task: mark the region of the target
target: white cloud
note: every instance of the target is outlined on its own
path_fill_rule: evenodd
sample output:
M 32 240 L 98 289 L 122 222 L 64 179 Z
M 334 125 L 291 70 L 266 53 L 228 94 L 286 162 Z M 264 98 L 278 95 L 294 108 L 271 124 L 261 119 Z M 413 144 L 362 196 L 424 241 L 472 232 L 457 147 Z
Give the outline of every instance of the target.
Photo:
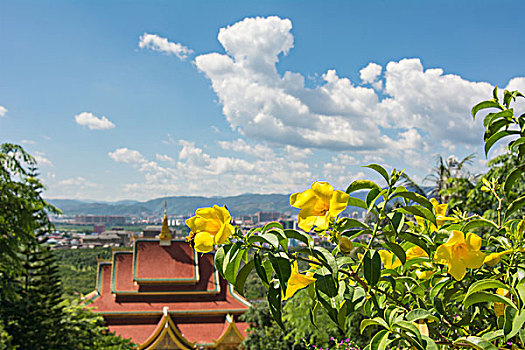
M 22 144 L 29 145 L 34 145 L 35 143 L 35 141 L 31 140 L 27 140 L 25 139 L 21 141 Z
M 382 66 L 379 65 L 373 62 L 370 62 L 366 67 L 360 70 L 360 76 L 361 80 L 365 83 L 371 84 L 377 81 L 381 74 L 382 70 Z
M 259 158 L 265 158 L 274 156 L 273 150 L 267 146 L 262 145 L 258 144 L 254 145 L 249 145 L 242 139 L 240 138 L 235 141 L 217 141 L 220 147 L 225 150 L 230 150 L 243 153 Z
M 8 110 L 4 107 L 0 105 L 0 117 L 4 117 L 6 114 Z
M 489 83 L 468 81 L 457 75 L 447 74 L 441 69 L 425 69 L 418 58 L 389 62 L 383 72 L 383 67 L 372 62 L 360 71 L 361 81 L 372 84 L 373 88 L 357 85 L 348 78 L 339 76 L 334 69 L 321 74 L 322 82 L 313 88 L 306 88 L 302 74 L 287 71 L 280 75 L 276 68 L 280 55 L 286 55 L 293 47 L 292 25 L 288 19 L 256 17 L 246 19 L 220 30 L 218 38 L 226 53 L 215 52 L 197 56 L 195 60 L 196 67 L 209 78 L 222 106 L 224 115 L 232 127 L 246 137 L 301 148 L 327 149 L 332 151 L 351 150 L 374 150 L 387 152 L 392 145 L 401 148 L 414 149 L 413 140 L 428 148 L 437 148 L 445 140 L 466 145 L 479 143 L 482 126 L 469 117 L 472 105 L 491 96 L 492 87 Z M 381 90 L 385 86 L 381 96 L 375 90 Z
M 33 155 L 39 166 L 52 167 L 53 167 L 53 163 L 45 156 L 45 153 L 36 151 Z
M 84 188 L 95 188 L 99 187 L 99 185 L 95 183 L 86 180 L 84 177 L 78 176 L 79 177 L 70 178 L 62 180 L 57 182 L 56 186 L 63 186 L 78 187 L 80 186 Z
M 108 154 L 113 160 L 117 162 L 132 163 L 141 163 L 145 161 L 144 157 L 139 152 L 135 150 L 131 150 L 127 148 L 118 148 L 120 149 L 117 149 L 113 152 L 109 152 Z
M 167 155 L 160 154 L 156 154 L 156 159 L 163 162 L 173 163 L 176 161 L 173 158 Z
M 166 39 L 154 34 L 144 33 L 139 39 L 139 48 L 148 48 L 152 50 L 162 52 L 166 54 L 172 54 L 176 55 L 179 59 L 184 60 L 194 51 L 186 47 L 179 43 L 170 42 Z
M 76 123 L 83 126 L 87 126 L 91 130 L 101 130 L 114 128 L 115 124 L 113 123 L 104 116 L 100 117 L 100 118 L 89 112 L 82 112 L 74 117 Z

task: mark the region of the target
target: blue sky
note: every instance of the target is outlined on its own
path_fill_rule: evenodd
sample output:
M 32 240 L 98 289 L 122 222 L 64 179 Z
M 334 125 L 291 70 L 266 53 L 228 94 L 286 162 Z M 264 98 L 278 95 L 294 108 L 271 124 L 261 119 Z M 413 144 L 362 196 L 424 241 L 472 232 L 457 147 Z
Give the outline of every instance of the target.
M 316 180 L 326 180 L 342 190 L 354 179 L 375 176 L 359 166 L 375 161 L 388 167 L 405 168 L 416 180 L 422 180 L 434 164 L 436 155 L 463 157 L 475 151 L 479 154 L 471 170 L 482 171 L 484 164 L 481 122 L 469 119 L 469 109 L 475 102 L 488 98 L 494 85 L 525 91 L 525 39 L 520 16 L 525 10 L 524 2 L 459 1 L 264 1 L 142 1 L 4 1 L 0 1 L 0 142 L 20 143 L 37 158 L 48 198 L 71 198 L 96 200 L 147 199 L 168 195 L 232 195 L 244 193 L 289 193 L 303 190 Z

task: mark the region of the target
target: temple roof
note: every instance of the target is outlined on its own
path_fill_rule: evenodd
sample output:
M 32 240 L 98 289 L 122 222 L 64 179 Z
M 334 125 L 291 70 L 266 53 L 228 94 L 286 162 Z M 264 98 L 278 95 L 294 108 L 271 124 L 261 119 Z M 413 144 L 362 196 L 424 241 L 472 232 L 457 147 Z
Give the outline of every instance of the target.
M 239 334 L 243 337 L 248 324 L 234 321 L 239 316 L 246 312 L 251 304 L 234 292 L 232 285 L 218 275 L 213 263 L 214 253 L 197 254 L 187 242 L 173 240 L 169 246 L 160 246 L 159 240 L 137 239 L 132 251 L 114 251 L 112 261 L 99 261 L 97 279 L 97 289 L 85 297 L 90 300 L 89 306 L 104 317 L 110 329 L 125 338 L 130 338 L 138 344 L 143 344 L 157 332 L 161 324 L 166 325 L 169 319 L 172 330 L 162 332 L 165 342 L 188 342 L 196 346 L 217 347 L 215 341 L 222 337 L 224 342 L 237 340 Z M 232 323 L 227 336 L 223 334 Z M 144 347 L 144 349 L 155 349 L 155 347 Z

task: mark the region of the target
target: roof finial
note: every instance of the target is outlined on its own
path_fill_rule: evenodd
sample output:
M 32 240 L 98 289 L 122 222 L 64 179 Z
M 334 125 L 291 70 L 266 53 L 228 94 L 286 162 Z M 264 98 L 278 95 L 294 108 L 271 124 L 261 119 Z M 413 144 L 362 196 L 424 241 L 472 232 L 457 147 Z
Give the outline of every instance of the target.
M 159 235 L 160 243 L 160 245 L 164 246 L 168 246 L 172 244 L 171 243 L 172 238 L 168 224 L 167 213 L 167 200 L 165 199 L 164 211 L 164 215 L 162 225 L 161 231 Z

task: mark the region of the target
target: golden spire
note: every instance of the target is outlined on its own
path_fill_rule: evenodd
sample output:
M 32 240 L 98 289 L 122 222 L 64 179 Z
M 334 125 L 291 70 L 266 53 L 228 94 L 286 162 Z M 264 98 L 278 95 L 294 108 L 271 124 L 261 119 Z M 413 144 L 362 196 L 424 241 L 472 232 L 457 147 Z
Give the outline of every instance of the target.
M 168 226 L 167 211 L 167 201 L 165 200 L 164 216 L 163 219 L 161 231 L 159 235 L 160 243 L 162 245 L 171 245 L 172 236 L 171 235 L 170 230 Z

